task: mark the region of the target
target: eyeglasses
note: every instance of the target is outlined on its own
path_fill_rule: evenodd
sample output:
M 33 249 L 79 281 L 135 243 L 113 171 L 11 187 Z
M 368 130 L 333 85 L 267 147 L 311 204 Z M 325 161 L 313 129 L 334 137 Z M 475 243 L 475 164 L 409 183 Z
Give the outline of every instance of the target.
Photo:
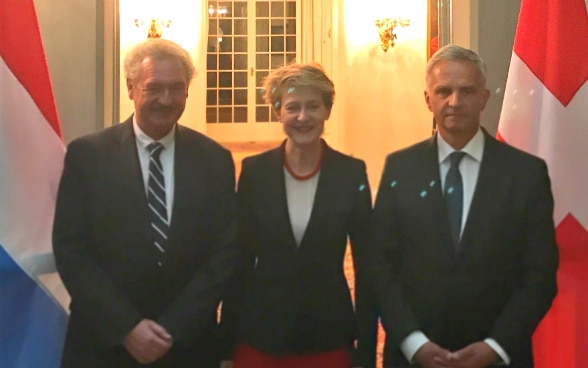
M 171 85 L 157 84 L 150 84 L 140 89 L 140 91 L 144 93 L 149 96 L 154 97 L 164 95 L 167 90 L 172 97 L 177 97 L 185 94 L 187 89 L 186 85 L 183 83 L 176 83 Z

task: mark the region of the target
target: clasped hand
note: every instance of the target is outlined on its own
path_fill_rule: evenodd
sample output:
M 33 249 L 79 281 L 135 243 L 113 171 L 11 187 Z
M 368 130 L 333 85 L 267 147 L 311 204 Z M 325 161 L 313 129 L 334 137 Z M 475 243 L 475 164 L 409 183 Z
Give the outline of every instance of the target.
M 173 341 L 172 337 L 162 326 L 151 320 L 147 319 L 142 319 L 125 338 L 123 344 L 127 351 L 141 364 L 147 364 L 155 362 L 166 354 L 172 346 Z
M 423 368 L 484 368 L 496 363 L 498 359 L 496 352 L 487 344 L 483 342 L 479 342 L 473 343 L 458 351 L 452 352 L 439 346 L 432 342 L 427 342 L 415 353 L 414 360 Z

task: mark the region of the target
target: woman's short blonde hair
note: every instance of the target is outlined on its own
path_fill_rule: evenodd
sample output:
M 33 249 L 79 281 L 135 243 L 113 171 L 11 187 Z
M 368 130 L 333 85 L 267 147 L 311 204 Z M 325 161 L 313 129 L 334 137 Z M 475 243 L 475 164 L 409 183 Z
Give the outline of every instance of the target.
M 323 101 L 327 109 L 331 111 L 335 96 L 334 84 L 329 78 L 320 64 L 316 63 L 303 64 L 299 63 L 291 63 L 278 68 L 273 71 L 263 80 L 262 87 L 263 98 L 265 102 L 271 104 L 272 108 L 275 114 L 279 109 L 284 92 L 293 88 L 302 87 L 314 87 L 321 93 Z
M 169 40 L 168 39 L 148 39 L 134 46 L 125 56 L 123 66 L 125 78 L 132 81 L 136 80 L 142 67 L 143 60 L 148 57 L 160 60 L 177 60 L 182 64 L 186 79 L 186 83 L 188 86 L 196 73 L 192 60 L 188 52 L 175 42 Z

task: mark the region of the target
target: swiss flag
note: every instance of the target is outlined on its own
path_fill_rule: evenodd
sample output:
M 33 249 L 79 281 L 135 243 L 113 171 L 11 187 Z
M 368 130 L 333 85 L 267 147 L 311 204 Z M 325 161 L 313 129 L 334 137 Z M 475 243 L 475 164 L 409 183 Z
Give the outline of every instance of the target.
M 560 253 L 560 266 L 558 272 L 558 294 L 550 311 L 540 325 L 534 336 L 534 353 L 537 368 L 588 368 L 588 255 L 588 50 L 588 17 L 585 0 L 522 0 L 521 9 L 498 131 L 499 139 L 547 160 L 555 201 L 554 219 L 557 227 L 557 237 Z

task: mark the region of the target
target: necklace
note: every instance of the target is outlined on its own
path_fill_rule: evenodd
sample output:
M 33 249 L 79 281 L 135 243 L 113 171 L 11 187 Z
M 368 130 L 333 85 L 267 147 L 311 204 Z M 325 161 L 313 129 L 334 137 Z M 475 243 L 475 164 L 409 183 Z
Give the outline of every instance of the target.
M 322 144 L 321 143 L 321 147 L 320 156 L 316 166 L 309 174 L 301 175 L 298 174 L 294 172 L 294 171 L 289 164 L 285 153 L 285 148 L 284 151 L 284 166 L 288 172 L 295 180 L 302 181 L 307 180 L 311 178 L 316 175 L 321 168 L 324 150 L 324 148 Z

